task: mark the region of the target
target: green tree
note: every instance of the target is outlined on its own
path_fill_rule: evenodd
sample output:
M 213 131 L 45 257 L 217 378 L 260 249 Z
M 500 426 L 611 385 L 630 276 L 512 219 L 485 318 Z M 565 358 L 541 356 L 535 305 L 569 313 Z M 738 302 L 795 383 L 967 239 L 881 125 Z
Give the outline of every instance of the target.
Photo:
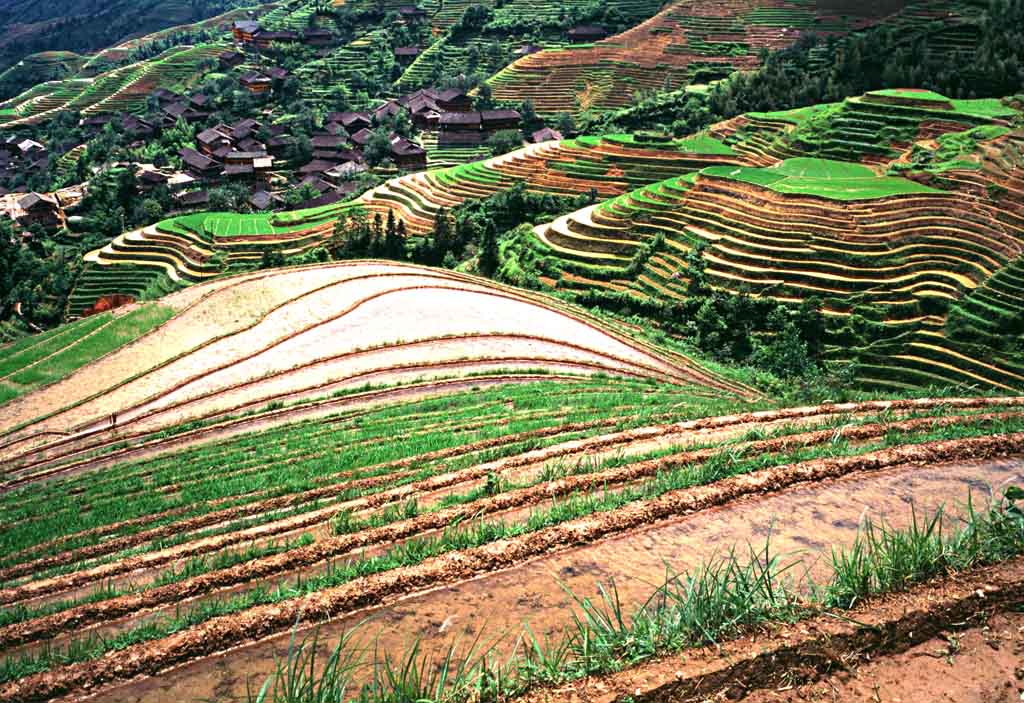
M 493 277 L 499 267 L 500 259 L 497 231 L 493 222 L 488 222 L 484 229 L 482 237 L 478 262 L 478 269 L 481 274 L 487 277 Z
M 364 148 L 364 156 L 367 162 L 372 166 L 378 165 L 390 157 L 391 151 L 391 130 L 385 126 L 381 126 L 373 130 Z
M 493 155 L 497 156 L 511 152 L 524 146 L 521 134 L 519 130 L 501 130 L 492 135 L 488 140 L 488 145 Z
M 401 260 L 405 258 L 405 246 L 404 237 L 399 235 L 399 226 L 403 224 L 396 221 L 393 211 L 389 209 L 385 230 L 384 256 L 390 259 Z
M 439 208 L 435 216 L 433 236 L 433 253 L 432 260 L 435 265 L 442 263 L 445 257 L 452 249 L 454 244 L 451 229 L 450 217 L 448 211 L 443 207 Z
M 705 273 L 706 263 L 704 257 L 704 253 L 706 246 L 705 241 L 699 241 L 695 246 L 691 248 L 686 257 L 687 271 L 689 277 L 689 281 L 687 289 L 687 295 L 691 297 L 704 297 L 709 291 Z

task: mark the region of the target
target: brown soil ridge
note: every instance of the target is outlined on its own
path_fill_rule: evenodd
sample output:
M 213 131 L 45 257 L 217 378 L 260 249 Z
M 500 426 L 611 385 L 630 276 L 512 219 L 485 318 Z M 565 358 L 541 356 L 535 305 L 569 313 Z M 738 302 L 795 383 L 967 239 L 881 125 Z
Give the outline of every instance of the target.
M 464 378 L 473 378 L 474 373 L 486 373 L 490 367 L 498 370 L 521 369 L 528 373 L 546 369 L 554 376 L 581 378 L 600 373 L 619 378 L 640 380 L 652 377 L 639 366 L 632 368 L 611 368 L 595 361 L 561 359 L 548 356 L 510 356 L 506 357 L 486 357 L 420 362 L 378 367 L 347 376 L 335 378 L 318 385 L 262 397 L 204 415 L 195 415 L 180 422 L 212 420 L 220 416 L 237 414 L 269 404 L 303 398 L 316 393 L 326 394 L 331 387 L 343 384 L 355 385 L 361 383 L 370 384 L 382 377 L 418 372 L 423 376 L 430 375 L 459 374 Z M 57 455 L 26 466 L 17 471 L 40 470 L 27 474 L 19 473 L 9 480 L 8 485 L 38 481 L 49 477 L 56 473 L 66 473 L 76 468 L 89 467 L 89 461 L 61 465 L 55 469 L 41 468 L 70 455 Z M 165 413 L 180 413 L 185 406 L 206 401 L 218 395 L 214 393 L 188 400 L 152 414 L 147 419 Z M 658 378 L 665 383 L 677 383 L 673 378 Z M 266 379 L 259 379 L 252 384 L 262 384 Z M 152 430 L 149 434 L 155 434 L 163 430 Z M 88 446 L 84 451 L 94 449 Z
M 7 555 L 5 559 L 39 559 L 39 552 L 66 544 L 72 540 L 90 536 L 99 537 L 115 533 L 123 529 L 143 525 L 158 519 L 162 519 L 189 512 L 188 505 L 157 512 L 147 515 L 101 526 L 62 536 Z M 383 468 L 389 464 L 381 464 L 321 475 L 313 481 L 319 485 L 335 484 L 363 471 Z M 269 493 L 268 489 L 209 501 L 210 506 L 221 505 L 243 498 L 256 499 Z M 225 476 L 232 478 L 265 470 L 263 466 L 254 464 L 237 471 L 227 472 Z M 298 460 L 322 456 L 325 452 L 305 452 L 283 459 L 285 464 Z M 179 491 L 191 481 L 163 485 L 156 490 L 161 493 L 171 493 Z M 122 500 L 129 500 L 145 491 L 135 490 L 118 496 Z M 464 429 L 477 430 L 490 424 L 481 423 L 476 425 L 459 425 L 459 433 Z M 669 413 L 650 416 L 652 420 L 671 419 Z M 344 415 L 344 419 L 365 415 L 365 410 Z M 69 495 L 82 493 L 86 487 L 82 486 L 68 491 Z M 131 478 L 145 478 L 152 474 L 147 471 L 135 474 Z M 370 445 L 377 439 L 364 441 L 347 447 Z M 474 453 L 470 448 L 464 456 Z M 549 378 L 547 375 L 530 378 Z M 417 455 L 422 458 L 430 454 Z M 575 380 L 574 376 L 566 379 Z M 462 447 L 472 446 L 468 443 Z M 83 506 L 84 511 L 89 506 Z
M 1015 607 L 1024 599 L 1024 558 L 1019 557 L 1007 562 L 948 575 L 913 587 L 904 592 L 869 598 L 852 610 L 820 615 L 792 624 L 772 624 L 755 633 L 712 647 L 691 649 L 613 674 L 559 685 L 556 691 L 545 686 L 516 699 L 516 703 L 546 703 L 554 699 L 568 703 L 609 703 L 629 699 L 642 703 L 738 700 L 755 690 L 781 689 L 812 682 L 827 674 L 849 669 L 852 660 L 902 653 L 949 630 L 950 625 L 982 620 L 989 615 Z
M 95 545 L 17 565 L 0 571 L 0 581 L 6 581 L 41 570 L 101 556 L 149 541 L 204 527 L 224 521 L 287 508 L 317 500 L 334 497 L 352 488 L 371 488 L 406 477 L 418 470 L 414 469 L 406 472 L 392 473 L 352 481 L 344 480 L 297 494 L 276 497 L 209 513 L 137 533 L 107 540 Z M 498 437 L 418 455 L 387 464 L 364 467 L 363 471 L 390 468 L 400 469 L 417 465 L 425 461 L 449 458 L 525 440 L 616 425 L 621 419 L 611 418 L 537 429 L 509 436 Z M 49 592 L 36 583 L 17 588 L 0 590 L 0 605 Z M 87 575 L 89 580 L 108 577 L 125 572 L 124 562 L 99 566 L 87 572 L 67 575 L 73 577 Z M 243 540 L 232 535 L 223 535 L 217 549 Z M 194 555 L 199 552 L 178 552 L 166 561 Z M 292 524 L 287 529 L 297 529 L 302 524 Z M 320 517 L 315 522 L 321 522 L 326 518 Z
M 691 430 L 718 429 L 739 424 L 764 423 L 826 415 L 847 414 L 877 411 L 907 411 L 945 407 L 967 409 L 996 406 L 1015 407 L 1024 405 L 1024 397 L 1009 398 L 974 398 L 883 401 L 822 405 L 763 411 L 707 418 L 627 431 L 590 439 L 572 449 L 578 451 L 607 447 L 611 438 L 622 437 L 631 441 Z M 203 527 L 216 522 L 287 507 L 337 494 L 341 490 L 335 485 L 292 496 L 285 496 L 212 513 L 175 524 L 106 541 L 100 544 L 0 570 L 0 581 L 9 580 L 39 570 L 99 556 L 153 539 Z M 473 451 L 491 448 L 504 443 L 617 424 L 618 417 L 553 428 L 543 428 L 507 437 L 491 439 L 392 462 L 388 466 L 403 468 L 428 460 L 443 459 Z M 0 591 L 0 605 L 79 586 L 90 581 L 117 575 L 142 566 L 141 562 L 133 566 L 120 562 L 100 566 L 87 571 L 67 575 L 60 579 L 61 586 L 37 583 Z M 178 551 L 161 561 L 145 560 L 144 566 L 153 566 L 244 541 L 243 537 L 225 535 L 213 546 L 202 550 Z M 380 485 L 405 476 L 392 474 L 344 484 L 346 488 Z M 541 461 L 559 457 L 556 446 L 531 460 Z M 304 525 L 298 524 L 287 528 L 296 530 Z M 502 467 L 516 466 L 510 463 Z
M 186 377 L 152 395 L 136 402 L 131 406 L 119 408 L 118 413 L 126 417 L 126 424 L 140 418 L 127 419 L 129 415 L 165 396 L 210 374 L 254 357 L 299 335 L 344 317 L 370 301 L 396 293 L 417 290 L 449 290 L 455 292 L 471 293 L 505 299 L 547 309 L 572 319 L 637 351 L 662 360 L 688 382 L 704 383 L 712 387 L 720 387 L 698 371 L 669 361 L 664 354 L 648 350 L 642 345 L 617 334 L 611 329 L 583 316 L 552 305 L 497 286 L 490 285 L 483 280 L 462 279 L 452 276 L 440 275 L 435 271 L 424 277 L 438 279 L 440 283 L 432 284 L 403 285 L 357 298 L 343 310 L 280 336 L 246 355 Z M 336 286 L 340 288 L 357 281 L 381 278 L 398 278 L 422 275 L 422 271 L 415 270 L 411 272 L 403 271 L 369 274 L 334 282 L 282 305 L 293 304 L 302 297 Z M 72 429 L 76 432 L 87 432 L 101 420 L 93 419 Z M 456 287 L 458 282 L 473 286 L 480 290 L 468 290 Z M 162 367 L 154 367 L 135 380 L 143 380 L 146 375 Z M 199 349 L 192 349 L 189 354 L 196 353 Z M 146 417 L 149 413 L 144 413 L 139 417 Z
M 581 378 L 562 374 L 492 374 L 468 378 L 447 379 L 359 393 L 303 403 L 299 405 L 239 418 L 227 419 L 214 425 L 151 441 L 139 446 L 120 449 L 98 458 L 89 458 L 72 464 L 60 465 L 52 470 L 19 479 L 13 479 L 0 483 L 0 495 L 26 484 L 44 480 L 56 475 L 94 468 L 102 468 L 116 462 L 125 461 L 140 454 L 144 458 L 197 443 L 207 438 L 211 441 L 240 434 L 252 425 L 258 428 L 268 425 L 284 424 L 294 417 L 301 421 L 302 416 L 331 412 L 335 407 L 340 411 L 354 403 L 378 401 L 386 404 L 391 398 L 400 399 L 403 395 L 435 389 L 439 392 L 456 392 L 477 386 L 552 380 L 573 381 Z M 151 435 L 155 432 L 147 431 L 128 435 L 127 439 L 135 439 Z M 127 438 L 122 436 L 110 440 L 106 445 L 114 445 Z
M 440 342 L 504 339 L 540 342 L 592 355 L 611 362 L 608 366 L 589 361 L 536 357 L 472 357 L 464 359 L 375 367 L 352 375 L 328 379 L 318 385 L 292 389 L 284 393 L 253 399 L 203 415 L 202 420 L 237 413 L 275 401 L 282 401 L 294 396 L 305 396 L 361 377 L 422 367 L 426 370 L 441 369 L 446 367 L 499 361 L 511 364 L 535 360 L 539 368 L 544 366 L 575 365 L 585 369 L 640 378 L 653 377 L 671 383 L 686 384 L 682 376 L 674 377 L 647 364 L 561 340 L 530 334 L 509 334 L 471 333 L 427 338 L 372 347 L 316 358 L 282 371 L 248 379 L 229 386 L 187 397 L 171 405 L 149 410 L 128 420 L 125 424 L 129 425 L 167 413 L 179 412 L 186 406 L 205 401 L 220 394 L 254 386 L 322 364 L 374 355 L 385 349 L 391 350 L 424 347 Z M 11 481 L 47 477 L 46 467 L 107 445 L 120 444 L 126 440 L 157 434 L 160 430 L 145 430 L 124 434 L 122 424 L 115 438 L 108 438 L 109 429 L 80 437 L 78 446 L 71 446 L 63 453 L 52 453 L 58 446 L 72 444 L 68 442 L 52 444 L 13 458 L 12 462 L 22 462 L 7 471 Z M 62 464 L 58 467 L 63 471 L 90 463 L 87 458 L 70 464 Z M 24 472 L 39 469 L 30 474 Z M 95 439 L 100 441 L 86 444 Z
M 835 478 L 856 472 L 870 472 L 898 465 L 1001 458 L 1020 454 L 1024 445 L 1024 433 L 1008 434 L 892 448 L 856 457 L 817 460 L 758 471 L 699 487 L 669 492 L 653 500 L 635 502 L 613 511 L 597 514 L 513 538 L 428 559 L 422 563 L 354 580 L 344 585 L 270 605 L 257 606 L 240 613 L 213 618 L 185 631 L 106 654 L 97 660 L 75 664 L 24 677 L 0 686 L 0 703 L 48 700 L 80 689 L 91 690 L 147 674 L 152 675 L 182 663 L 287 631 L 298 623 L 321 622 L 344 613 L 376 605 L 396 597 L 512 567 L 543 554 L 596 541 L 611 535 L 650 525 L 661 520 L 723 504 L 740 497 L 778 491 L 792 485 Z
M 320 542 L 201 575 L 184 581 L 94 603 L 87 603 L 55 614 L 0 628 L 0 649 L 55 636 L 72 628 L 79 628 L 197 597 L 221 588 L 231 587 L 317 564 L 365 548 L 409 538 L 428 531 L 443 529 L 462 520 L 535 505 L 551 499 L 606 486 L 617 486 L 709 459 L 720 452 L 717 447 L 637 462 L 597 473 L 573 476 L 520 489 L 355 533 L 327 539 Z M 861 441 L 879 437 L 894 429 L 906 431 L 959 424 L 965 420 L 960 417 L 918 418 L 898 423 L 881 423 L 816 431 L 744 444 L 738 448 L 761 453 L 771 453 L 820 444 L 839 438 Z M 1020 415 L 1016 413 L 973 416 L 975 422 L 990 422 Z M 390 502 L 390 496 L 376 503 Z

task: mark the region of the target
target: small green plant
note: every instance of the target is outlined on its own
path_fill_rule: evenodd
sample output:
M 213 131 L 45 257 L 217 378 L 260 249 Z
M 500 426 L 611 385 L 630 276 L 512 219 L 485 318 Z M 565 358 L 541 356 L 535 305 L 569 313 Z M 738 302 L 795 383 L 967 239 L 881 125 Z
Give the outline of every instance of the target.
M 487 475 L 484 490 L 485 495 L 490 496 L 495 496 L 502 492 L 503 488 L 502 489 L 503 482 L 500 476 L 495 471 L 490 471 Z

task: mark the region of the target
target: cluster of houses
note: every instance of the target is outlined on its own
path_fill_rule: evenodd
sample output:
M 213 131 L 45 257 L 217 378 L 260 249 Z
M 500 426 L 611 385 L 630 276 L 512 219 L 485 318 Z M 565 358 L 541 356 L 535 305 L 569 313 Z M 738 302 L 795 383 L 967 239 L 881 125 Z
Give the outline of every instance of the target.
M 157 110 L 144 118 L 126 113 L 103 113 L 85 117 L 80 124 L 89 134 L 96 134 L 109 123 L 119 124 L 122 131 L 141 142 L 157 136 L 164 130 L 174 127 L 179 119 L 191 124 L 205 120 L 212 114 L 209 97 L 201 93 L 187 96 L 162 88 L 153 92 L 150 97 L 154 100 Z
M 300 43 L 312 47 L 325 48 L 330 46 L 334 41 L 333 33 L 325 29 L 310 27 L 301 32 L 286 30 L 275 31 L 262 28 L 257 20 L 237 20 L 232 25 L 232 34 L 236 44 L 260 51 L 265 51 L 270 49 L 274 43 L 289 44 Z
M 5 181 L 19 174 L 26 176 L 46 170 L 49 162 L 49 151 L 45 146 L 37 141 L 17 135 L 11 135 L 0 141 L 0 181 Z
M 24 234 L 29 227 L 40 226 L 49 230 L 57 229 L 65 224 L 63 209 L 56 195 L 43 193 L 30 192 L 28 193 L 9 193 L 0 195 L 0 213 L 12 219 L 23 228 Z
M 265 127 L 251 117 L 230 125 L 220 124 L 204 130 L 196 136 L 196 148 L 182 149 L 179 153 L 187 174 L 203 184 L 231 182 L 247 184 L 251 189 L 250 205 L 257 210 L 271 209 L 283 205 L 283 197 L 271 193 L 271 185 L 284 179 L 274 178 L 275 161 L 295 142 L 282 126 L 273 125 Z M 299 206 L 310 207 L 336 202 L 350 195 L 357 186 L 351 181 L 355 175 L 367 169 L 362 149 L 368 140 L 372 123 L 361 119 L 353 113 L 330 113 L 325 129 L 311 136 L 312 159 L 295 172 L 299 186 L 307 186 L 318 194 Z M 412 164 L 405 158 L 419 154 L 420 158 L 416 163 L 425 167 L 426 155 L 420 147 L 397 135 L 392 135 L 392 152 L 403 167 Z M 202 207 L 210 200 L 205 190 L 193 190 L 176 197 L 181 207 Z
M 64 209 L 57 194 L 29 192 L 24 185 L 11 190 L 0 186 L 0 216 L 5 216 L 22 226 L 22 236 L 29 236 L 27 229 L 35 225 L 52 230 L 65 225 Z M 50 153 L 48 148 L 38 141 L 18 135 L 10 135 L 0 140 L 0 181 L 9 181 L 19 176 L 28 177 L 34 174 L 45 172 L 49 164 Z
M 218 124 L 196 134 L 196 148 L 184 148 L 178 151 L 186 173 L 203 184 L 237 182 L 253 186 L 255 190 L 265 190 L 270 180 L 276 157 L 280 157 L 294 142 L 282 126 L 269 126 L 264 130 L 263 125 L 255 119 L 245 118 L 233 124 Z M 176 196 L 180 205 L 188 207 L 204 206 L 209 198 L 207 191 L 193 191 Z
M 455 88 L 447 89 L 425 88 L 387 102 L 371 113 L 366 113 L 367 120 L 371 117 L 378 122 L 405 112 L 419 129 L 438 132 L 438 145 L 443 146 L 476 146 L 485 143 L 490 136 L 500 131 L 520 128 L 521 114 L 514 110 L 495 110 L 473 111 L 472 100 L 464 91 Z
M 236 20 L 231 27 L 234 40 L 236 44 L 245 48 L 260 51 L 269 50 L 273 44 L 292 44 L 299 43 L 320 49 L 328 48 L 336 41 L 333 33 L 328 30 L 311 26 L 300 32 L 289 30 L 272 30 L 263 28 L 256 19 Z M 422 23 L 428 19 L 426 11 L 414 5 L 404 5 L 396 9 L 400 22 L 408 24 Z
M 30 228 L 40 227 L 51 232 L 67 225 L 67 211 L 72 210 L 80 204 L 84 195 L 84 186 L 76 185 L 50 193 L 26 192 L 6 192 L 0 189 L 0 216 L 4 216 L 12 220 L 20 226 L 20 234 L 23 239 L 29 239 L 32 235 Z

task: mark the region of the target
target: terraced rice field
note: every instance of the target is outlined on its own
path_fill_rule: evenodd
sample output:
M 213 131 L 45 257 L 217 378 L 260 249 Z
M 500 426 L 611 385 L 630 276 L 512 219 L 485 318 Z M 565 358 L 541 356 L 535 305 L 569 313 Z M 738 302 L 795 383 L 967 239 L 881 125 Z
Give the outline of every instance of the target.
M 656 183 L 536 228 L 538 253 L 563 263 L 560 289 L 624 291 L 638 299 L 683 299 L 688 283 L 685 255 L 700 243 L 706 247 L 707 276 L 714 287 L 792 302 L 814 296 L 822 300 L 836 332 L 835 358 L 858 361 L 860 377 L 869 385 L 894 388 L 907 383 L 1022 388 L 1024 369 L 1009 337 L 1017 309 L 1015 273 L 1024 243 L 1020 204 L 1022 164 L 1019 134 L 1003 128 L 994 130 L 995 137 L 978 142 L 975 160 L 945 168 L 928 184 L 900 176 L 883 175 L 889 157 L 898 164 L 914 139 L 928 139 L 935 128 L 953 134 L 1009 118 L 1007 107 L 968 101 L 960 103 L 914 92 L 904 96 L 869 95 L 837 105 L 786 113 L 746 115 L 710 130 L 751 166 L 714 166 Z M 979 337 L 944 332 L 944 310 L 949 306 Z M 856 331 L 862 315 L 873 321 L 869 341 Z M 848 161 L 800 157 L 808 152 L 846 157 Z M 992 198 L 993 187 L 1006 196 Z M 863 137 L 851 124 L 862 124 Z
M 342 395 L 318 403 L 266 408 L 211 424 L 188 422 L 148 436 L 126 415 L 126 427 L 76 457 L 72 449 L 42 446 L 5 468 L 0 508 L 4 521 L 0 623 L 0 700 L 42 700 L 89 689 L 98 700 L 246 700 L 247 686 L 257 688 L 295 637 L 304 638 L 320 625 L 324 646 L 332 646 L 351 629 L 351 648 L 371 643 L 397 656 L 417 638 L 424 652 L 454 644 L 461 652 L 479 635 L 492 643 L 495 662 L 509 656 L 526 621 L 537 637 L 557 638 L 572 626 L 573 599 L 561 586 L 582 595 L 613 582 L 625 612 L 640 605 L 667 568 L 687 571 L 737 545 L 760 545 L 769 530 L 777 553 L 800 554 L 811 575 L 828 582 L 830 549 L 853 545 L 867 504 L 873 517 L 896 529 L 911 525 L 910 499 L 924 515 L 973 493 L 982 502 L 984 487 L 1024 481 L 1022 398 L 952 398 L 760 410 L 767 401 L 741 399 L 742 389 L 713 386 L 698 378 L 622 374 L 623 365 L 602 376 L 548 366 L 548 373 L 502 371 Z M 1015 561 L 997 571 L 958 577 L 962 585 L 985 577 L 989 609 L 1011 602 L 1002 592 L 1021 581 Z M 388 265 L 389 275 L 438 276 L 436 272 Z M 341 267 L 353 273 L 384 265 L 362 263 Z M 608 330 L 600 344 L 626 344 Z M 358 683 L 373 675 L 365 666 L 354 673 Z M 656 351 L 635 349 L 656 364 Z
M 155 330 L 115 353 L 33 394 L 0 407 L 0 423 L 18 429 L 4 438 L 5 465 L 12 468 L 24 459 L 23 471 L 43 470 L 62 457 L 77 456 L 109 441 L 111 432 L 150 435 L 187 421 L 204 421 L 267 406 L 347 395 L 362 388 L 478 374 L 536 372 L 570 375 L 605 374 L 680 383 L 694 383 L 729 391 L 740 388 L 676 355 L 662 353 L 628 341 L 590 319 L 559 307 L 554 301 L 451 274 L 410 266 L 379 264 L 338 265 L 231 277 L 191 288 L 163 299 L 177 314 Z
M 449 208 L 471 198 L 484 198 L 524 180 L 531 191 L 564 195 L 586 194 L 594 190 L 601 196 L 611 196 L 679 171 L 711 164 L 740 163 L 729 148 L 710 138 L 699 137 L 662 143 L 641 143 L 629 135 L 610 135 L 603 138 L 588 138 L 530 146 L 501 157 L 396 178 L 350 202 L 308 210 L 262 215 L 211 213 L 181 216 L 117 237 L 108 245 L 85 256 L 90 264 L 73 293 L 67 314 L 72 318 L 94 303 L 99 295 L 117 292 L 137 295 L 156 280 L 166 280 L 170 286 L 185 285 L 217 276 L 223 272 L 212 259 L 217 252 L 223 253 L 226 269 L 260 262 L 263 250 L 274 247 L 292 255 L 321 244 L 333 231 L 334 222 L 355 205 L 386 214 L 389 210 L 405 222 L 410 234 L 430 233 L 438 208 Z
M 528 55 L 513 63 L 488 80 L 497 100 L 532 100 L 539 114 L 595 112 L 629 106 L 645 91 L 672 89 L 725 77 L 734 71 L 755 69 L 762 49 L 773 50 L 791 45 L 804 33 L 832 35 L 861 30 L 883 18 L 867 8 L 833 14 L 812 3 L 793 0 L 721 0 L 711 3 L 685 0 L 673 3 L 647 21 L 623 33 L 582 48 L 567 47 Z M 912 3 L 895 17 L 886 17 L 897 25 L 925 26 L 939 17 L 954 24 L 958 12 L 972 12 L 958 3 Z
M 209 44 L 208 45 L 175 47 L 152 59 L 116 68 L 91 78 L 74 78 L 40 84 L 19 95 L 0 104 L 0 127 L 14 127 L 37 124 L 53 117 L 63 111 L 74 110 L 87 114 L 124 111 L 137 112 L 144 110 L 149 95 L 158 88 L 180 89 L 197 79 L 199 66 L 215 57 L 224 50 L 225 45 Z
M 313 101 L 320 101 L 327 98 L 327 94 L 332 86 L 349 81 L 354 74 L 365 72 L 375 41 L 382 41 L 385 37 L 383 30 L 374 30 L 359 37 L 346 45 L 339 47 L 326 56 L 309 62 L 296 70 L 296 77 L 302 80 L 301 89 L 303 98 Z
M 737 164 L 742 162 L 729 148 L 712 138 L 697 136 L 686 139 L 646 142 L 635 139 L 630 135 L 604 135 L 528 146 L 503 156 L 442 170 L 409 175 L 394 179 L 362 196 L 358 202 L 373 211 L 392 211 L 405 222 L 410 233 L 423 233 L 431 231 L 435 214 L 440 207 L 450 208 L 468 199 L 484 198 L 522 181 L 531 192 L 570 195 L 596 193 L 598 197 L 611 197 L 669 174 L 711 164 Z
M 638 327 L 596 319 L 562 300 L 447 271 L 388 262 L 358 261 L 251 273 L 198 283 L 125 315 L 102 314 L 4 348 L 8 375 L 47 369 L 47 382 L 0 407 L 0 701 L 43 701 L 88 694 L 97 701 L 251 700 L 304 640 L 322 658 L 306 664 L 318 673 L 335 644 L 365 658 L 343 676 L 377 701 L 397 693 L 382 671 L 403 661 L 428 674 L 447 651 L 476 682 L 501 680 L 527 701 L 594 687 L 661 700 L 666 686 L 705 697 L 726 696 L 739 679 L 749 689 L 815 682 L 836 666 L 917 646 L 954 624 L 1011 616 L 1024 590 L 1024 525 L 1000 498 L 1005 487 L 1024 484 L 1024 396 L 969 395 L 785 407 L 669 348 L 648 343 Z M 573 236 L 608 242 L 626 217 L 665 233 L 689 216 L 678 238 L 705 237 L 715 250 L 738 257 L 744 244 L 776 248 L 760 262 L 790 260 L 833 285 L 854 275 L 821 276 L 799 256 L 802 246 L 849 246 L 860 257 L 872 257 L 867 219 L 857 239 L 839 231 L 860 208 L 892 202 L 902 227 L 950 193 L 901 178 L 902 190 L 864 165 L 803 158 L 768 168 L 716 163 L 602 202 L 571 220 L 591 229 Z M 996 275 L 908 268 L 928 288 L 984 279 L 962 306 L 1010 306 L 1019 276 L 1019 255 Z M 124 345 L 94 352 L 85 366 L 50 363 L 144 313 L 152 323 Z M 665 162 L 735 159 L 735 151 L 707 136 L 655 150 Z M 622 135 L 582 142 L 620 160 L 622 185 L 641 147 Z M 996 261 L 1013 242 L 989 228 L 955 239 Z M 930 555 L 907 572 L 895 561 L 861 579 L 853 565 L 894 557 L 902 544 Z M 175 223 L 208 239 L 242 236 L 216 216 L 197 215 Z M 623 643 L 605 646 L 605 628 L 577 630 L 581 621 L 616 623 Z M 636 637 L 643 623 L 657 624 L 658 637 Z M 652 588 L 677 572 L 691 580 L 671 580 L 651 599 Z M 988 159 L 1007 158 L 1006 138 Z M 581 266 L 593 253 L 582 246 L 574 254 Z M 728 218 L 706 208 L 727 202 Z
M 1024 366 L 1014 341 L 1016 280 L 1011 272 L 992 278 L 1022 256 L 1021 134 L 1007 126 L 1016 113 L 996 100 L 954 101 L 913 90 L 898 94 L 870 94 L 841 103 L 776 113 L 750 113 L 680 141 L 651 135 L 605 135 L 530 146 L 500 157 L 395 178 L 346 204 L 276 215 L 191 215 L 123 236 L 88 257 L 91 262 L 67 311 L 73 316 L 103 293 L 136 291 L 160 279 L 168 286 L 185 285 L 223 274 L 215 253 L 224 253 L 227 270 L 256 262 L 268 245 L 294 254 L 320 244 L 353 204 L 402 219 L 411 235 L 429 235 L 438 211 L 524 183 L 531 192 L 565 195 L 593 194 L 597 202 L 589 208 L 536 226 L 536 239 L 528 245 L 558 274 L 549 283 L 570 294 L 625 294 L 643 302 L 670 303 L 685 297 L 688 280 L 685 258 L 697 243 L 706 245 L 707 273 L 714 287 L 793 303 L 812 297 L 820 299 L 830 319 L 831 357 L 856 365 L 865 385 L 890 389 L 951 383 L 1006 390 L 1022 388 Z M 917 173 L 909 155 L 967 133 L 971 151 Z M 946 328 L 949 308 L 986 339 L 1003 341 L 984 346 Z M 978 325 L 979 303 L 994 309 L 993 324 Z

